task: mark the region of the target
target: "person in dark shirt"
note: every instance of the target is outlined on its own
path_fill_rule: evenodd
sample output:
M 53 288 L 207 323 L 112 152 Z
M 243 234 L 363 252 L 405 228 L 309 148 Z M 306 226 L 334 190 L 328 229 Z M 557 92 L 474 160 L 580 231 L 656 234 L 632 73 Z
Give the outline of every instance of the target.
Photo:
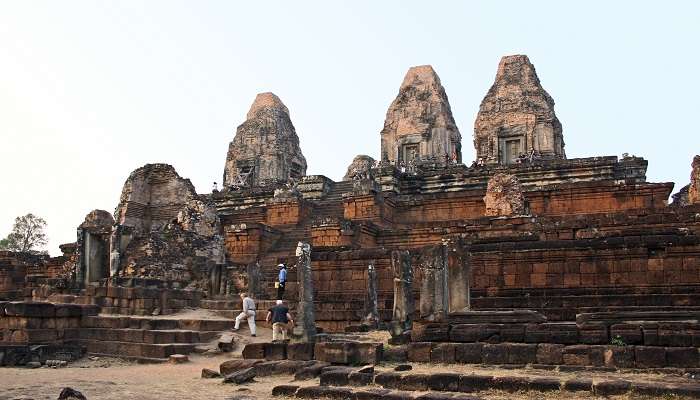
M 294 321 L 289 313 L 289 309 L 283 304 L 282 300 L 277 300 L 276 305 L 270 308 L 266 316 L 266 322 L 272 321 L 273 336 L 272 341 L 285 340 L 288 326 L 288 324 L 293 325 Z

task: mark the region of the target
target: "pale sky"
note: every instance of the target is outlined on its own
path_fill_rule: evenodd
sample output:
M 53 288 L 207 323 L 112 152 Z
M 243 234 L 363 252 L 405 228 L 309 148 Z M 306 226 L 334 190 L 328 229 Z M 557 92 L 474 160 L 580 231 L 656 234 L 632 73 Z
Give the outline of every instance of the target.
M 356 154 L 379 155 L 379 135 L 387 109 L 410 65 L 432 64 L 442 81 L 463 139 L 464 163 L 473 161 L 473 125 L 480 102 L 493 81 L 501 55 L 528 54 L 544 86 L 555 100 L 569 158 L 630 153 L 648 159 L 648 182 L 676 182 L 676 190 L 688 183 L 692 156 L 700 152 L 697 118 L 700 105 L 700 2 L 662 1 L 511 1 L 68 1 L 0 0 L 0 237 L 7 235 L 16 216 L 32 212 L 47 219 L 50 254 L 59 254 L 58 244 L 75 241 L 75 230 L 91 209 L 115 210 L 123 183 L 130 172 L 146 163 L 163 162 L 174 165 L 180 175 L 191 179 L 200 193 L 209 192 L 213 181 L 221 182 L 228 144 L 258 92 L 274 91 L 288 107 L 308 163 L 308 174 L 322 174 L 338 181 Z

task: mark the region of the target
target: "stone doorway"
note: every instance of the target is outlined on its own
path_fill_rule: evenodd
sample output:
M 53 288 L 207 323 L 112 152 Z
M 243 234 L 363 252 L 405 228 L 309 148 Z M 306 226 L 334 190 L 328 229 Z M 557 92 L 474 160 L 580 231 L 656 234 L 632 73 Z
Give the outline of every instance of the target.
M 501 140 L 501 163 L 507 165 L 514 164 L 517 160 L 522 152 L 522 140 L 519 138 L 505 138 Z

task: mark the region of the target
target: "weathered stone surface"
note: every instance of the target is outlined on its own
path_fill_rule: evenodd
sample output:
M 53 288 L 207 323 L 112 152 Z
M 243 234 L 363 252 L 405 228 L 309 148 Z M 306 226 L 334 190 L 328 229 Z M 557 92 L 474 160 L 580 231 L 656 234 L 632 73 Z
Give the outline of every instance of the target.
M 562 127 L 554 112 L 554 102 L 550 95 L 542 88 L 534 67 L 525 55 L 504 56 L 500 61 L 495 81 L 483 100 L 475 123 L 474 134 L 474 142 L 478 161 L 488 164 L 496 163 L 509 164 L 516 162 L 521 155 L 551 158 L 565 158 Z
M 125 277 L 147 277 L 179 282 L 192 288 L 208 289 L 209 285 L 209 269 L 213 266 L 224 262 L 224 252 L 220 221 L 213 204 L 198 195 L 189 179 L 181 178 L 172 166 L 165 164 L 148 164 L 131 173 L 124 185 L 119 204 L 115 210 L 116 222 L 110 241 L 110 274 Z
M 230 374 L 226 375 L 223 381 L 225 383 L 242 384 L 252 382 L 256 375 L 254 368 L 248 368 L 236 371 Z
M 593 381 L 589 379 L 571 379 L 564 382 L 563 388 L 568 391 L 593 391 Z
M 299 146 L 299 139 L 290 118 L 289 111 L 277 96 L 270 92 L 258 94 L 246 117 L 246 121 L 237 128 L 236 134 L 229 146 L 223 180 L 225 188 L 246 186 L 248 187 L 264 185 L 268 183 L 285 183 L 291 178 L 296 179 L 300 178 L 306 174 L 307 164 Z
M 485 216 L 513 216 L 526 214 L 525 203 L 522 188 L 516 176 L 511 174 L 497 173 L 489 179 L 486 193 L 484 200 L 486 211 Z
M 304 380 L 313 379 L 317 377 L 322 373 L 323 369 L 329 366 L 330 364 L 326 362 L 317 361 L 313 364 L 308 366 L 300 369 L 294 374 L 294 380 Z
M 392 318 L 391 325 L 391 331 L 392 337 L 400 336 L 406 331 L 411 329 L 412 321 L 412 315 L 415 309 L 415 300 L 412 290 L 413 274 L 413 270 L 411 266 L 411 257 L 409 251 L 393 251 L 391 254 L 391 266 L 393 278 L 394 297 Z
M 315 321 L 313 278 L 311 260 L 311 248 L 310 244 L 302 242 L 298 242 L 296 251 L 297 261 L 297 271 L 299 283 L 298 288 L 298 298 L 296 323 L 294 329 L 294 335 L 299 338 L 302 342 L 313 342 L 317 333 Z M 316 354 L 318 359 L 318 348 L 316 348 Z
M 179 354 L 172 354 L 174 355 L 170 355 L 168 359 L 170 363 L 174 364 L 178 364 L 185 363 L 189 361 L 189 359 L 187 355 Z
M 371 170 L 374 165 L 376 161 L 371 156 L 365 155 L 356 155 L 348 167 L 346 173 L 343 178 L 344 181 L 356 180 L 369 178 L 371 175 Z
M 181 178 L 172 166 L 167 164 L 148 164 L 133 171 L 127 179 L 123 187 L 119 203 L 114 214 L 118 224 L 130 227 L 139 232 L 148 232 L 152 229 L 160 229 L 177 217 L 178 212 L 185 206 L 186 202 L 196 197 L 196 191 L 190 180 Z
M 380 362 L 382 358 L 382 351 L 383 345 L 380 343 L 341 342 L 324 342 L 316 344 L 314 352 L 317 360 L 336 364 L 357 365 L 376 364 Z
M 482 362 L 482 357 L 483 343 L 455 343 L 455 361 L 461 363 L 474 364 L 478 364 Z
M 433 158 L 439 161 L 461 162 L 461 136 L 453 118 L 447 96 L 439 78 L 431 66 L 425 65 L 410 68 L 406 75 L 396 98 L 389 107 L 381 134 L 381 161 L 400 162 L 408 163 L 416 159 L 428 159 Z
M 404 362 L 408 360 L 408 345 L 399 345 L 397 346 L 389 346 L 383 350 L 383 361 L 392 362 Z
M 287 346 L 287 358 L 290 360 L 301 360 L 305 361 L 314 359 L 314 348 L 315 344 L 310 342 L 300 342 L 298 343 L 289 343 Z
M 619 380 L 615 380 L 613 381 L 606 381 L 598 382 L 593 385 L 593 390 L 595 394 L 605 396 L 620 395 L 628 392 L 631 388 L 631 384 L 629 381 Z
M 219 371 L 221 375 L 225 376 L 237 371 L 250 368 L 263 361 L 260 359 L 235 359 L 223 362 L 219 367 Z
M 221 374 L 217 372 L 210 369 L 204 368 L 201 372 L 201 378 L 210 379 L 216 378 L 220 378 Z
M 272 390 L 272 396 L 288 396 L 293 397 L 296 392 L 299 388 L 299 386 L 293 385 L 277 385 L 279 386 L 275 386 Z
M 692 170 L 690 178 L 691 181 L 688 190 L 688 204 L 700 204 L 700 156 L 696 155 L 693 159 L 692 166 Z

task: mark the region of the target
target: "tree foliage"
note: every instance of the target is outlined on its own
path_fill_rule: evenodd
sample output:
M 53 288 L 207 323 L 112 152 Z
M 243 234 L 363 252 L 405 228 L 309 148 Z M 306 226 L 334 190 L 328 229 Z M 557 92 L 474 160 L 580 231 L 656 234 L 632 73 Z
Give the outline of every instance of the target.
M 42 218 L 30 213 L 24 216 L 16 217 L 11 233 L 4 239 L 0 240 L 0 250 L 8 250 L 18 252 L 31 252 L 36 253 L 41 252 L 40 249 L 47 244 L 47 236 L 45 232 L 46 225 L 46 221 Z

